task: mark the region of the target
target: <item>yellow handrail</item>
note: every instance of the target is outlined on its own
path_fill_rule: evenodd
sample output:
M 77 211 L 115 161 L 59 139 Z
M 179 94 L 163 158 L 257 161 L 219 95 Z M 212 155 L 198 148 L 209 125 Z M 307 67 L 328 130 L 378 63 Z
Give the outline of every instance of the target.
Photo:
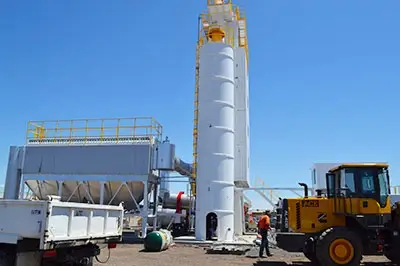
M 153 117 L 139 117 L 135 118 L 120 118 L 98 119 L 55 120 L 43 121 L 32 121 L 28 122 L 26 138 L 26 144 L 35 142 L 35 144 L 42 143 L 51 143 L 51 141 L 58 143 L 71 143 L 77 140 L 84 144 L 91 140 L 96 139 L 101 143 L 104 141 L 113 141 L 117 143 L 128 138 L 134 138 L 138 137 L 143 138 L 162 140 L 162 126 Z
M 200 47 L 209 42 L 208 37 L 208 33 L 210 29 L 217 27 L 217 28 L 221 28 L 225 33 L 225 37 L 223 41 L 223 43 L 227 44 L 233 47 L 235 47 L 235 32 L 233 28 L 226 25 L 222 26 L 223 25 L 214 24 L 211 20 L 210 15 L 207 13 L 202 13 L 204 14 L 200 14 L 201 27 L 200 28 L 198 44 Z

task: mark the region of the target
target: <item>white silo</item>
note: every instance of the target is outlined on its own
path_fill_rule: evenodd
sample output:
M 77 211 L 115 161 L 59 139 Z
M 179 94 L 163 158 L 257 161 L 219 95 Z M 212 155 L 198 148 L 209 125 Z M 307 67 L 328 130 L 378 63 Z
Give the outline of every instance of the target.
M 196 183 L 197 198 L 196 205 L 196 239 L 205 239 L 207 231 L 206 226 L 211 215 L 215 214 L 217 218 L 217 235 L 219 241 L 233 241 L 234 237 L 234 167 L 235 141 L 234 137 L 235 109 L 234 103 L 235 87 L 235 73 L 234 50 L 227 40 L 226 32 L 220 27 L 215 27 L 208 30 L 208 40 L 200 49 L 200 55 L 198 115 L 198 123 L 197 174 Z
M 249 123 L 248 48 L 246 18 L 244 12 L 237 6 L 232 4 L 232 0 L 207 0 L 207 12 L 199 16 L 199 38 L 196 57 L 196 84 L 194 108 L 193 153 L 193 181 L 191 190 L 196 198 L 195 232 L 197 239 L 205 239 L 207 234 L 207 216 L 214 213 L 217 217 L 217 235 L 219 241 L 233 241 L 235 236 L 243 233 L 243 194 L 241 189 L 249 186 Z M 235 198 L 235 186 L 237 191 Z

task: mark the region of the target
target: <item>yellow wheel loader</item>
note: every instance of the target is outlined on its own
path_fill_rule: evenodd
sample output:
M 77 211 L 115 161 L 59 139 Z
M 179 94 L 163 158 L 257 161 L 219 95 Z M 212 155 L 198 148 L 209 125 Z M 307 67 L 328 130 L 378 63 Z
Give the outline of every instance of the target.
M 360 163 L 356 164 L 343 164 L 329 170 L 326 174 L 326 190 L 318 190 L 316 196 L 309 197 L 307 184 L 299 183 L 304 189 L 304 198 L 283 199 L 282 206 L 278 212 L 280 216 L 276 237 L 278 247 L 290 252 L 302 252 L 309 260 L 317 265 L 332 266 L 336 265 L 359 266 L 363 255 L 384 255 L 393 262 L 400 265 L 400 239 L 398 234 L 400 230 L 400 203 L 392 205 L 390 201 L 390 190 L 388 164 L 382 163 Z

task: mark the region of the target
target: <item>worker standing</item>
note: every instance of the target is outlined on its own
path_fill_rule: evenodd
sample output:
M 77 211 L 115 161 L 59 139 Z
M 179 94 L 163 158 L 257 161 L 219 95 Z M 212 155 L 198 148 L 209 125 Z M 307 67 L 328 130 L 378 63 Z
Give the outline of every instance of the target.
M 258 225 L 258 230 L 261 237 L 262 238 L 259 253 L 259 257 L 263 257 L 263 254 L 265 248 L 266 254 L 266 255 L 270 257 L 272 255 L 269 249 L 268 232 L 271 229 L 270 224 L 270 211 L 266 210 L 263 216 L 260 218 L 257 227 Z

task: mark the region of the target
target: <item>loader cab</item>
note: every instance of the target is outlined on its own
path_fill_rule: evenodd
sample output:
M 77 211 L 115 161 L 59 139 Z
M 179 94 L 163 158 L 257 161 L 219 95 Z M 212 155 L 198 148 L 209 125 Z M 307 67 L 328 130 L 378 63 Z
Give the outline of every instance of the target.
M 390 212 L 390 205 L 389 198 L 390 190 L 388 164 L 380 163 L 364 163 L 362 164 L 342 164 L 332 169 L 326 174 L 327 194 L 328 198 L 334 199 L 334 208 L 336 213 L 352 214 L 356 215 L 363 214 L 378 214 Z

